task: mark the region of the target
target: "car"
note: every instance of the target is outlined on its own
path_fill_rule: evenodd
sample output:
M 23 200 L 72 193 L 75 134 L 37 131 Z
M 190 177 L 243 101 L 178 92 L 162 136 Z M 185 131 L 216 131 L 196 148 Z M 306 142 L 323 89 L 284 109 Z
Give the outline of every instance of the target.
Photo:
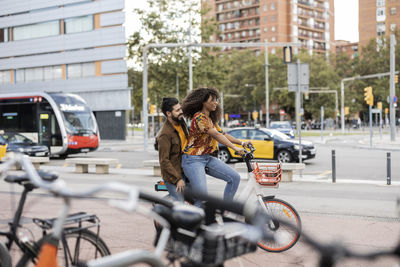
M 299 140 L 294 140 L 279 131 L 272 129 L 244 127 L 240 127 L 227 131 L 227 133 L 242 141 L 250 140 L 256 149 L 253 156 L 258 159 L 269 159 L 278 161 L 283 163 L 292 162 L 299 162 Z M 222 161 L 226 163 L 230 162 L 233 158 L 241 159 L 241 157 L 234 154 L 233 150 L 221 144 L 219 144 L 218 158 Z M 316 149 L 313 143 L 309 141 L 302 141 L 302 160 L 305 160 L 314 158 L 316 154 Z
M 270 124 L 270 128 L 273 129 L 277 130 L 287 135 L 291 138 L 294 138 L 295 136 L 295 135 L 290 122 L 288 121 L 272 121 Z
M 34 141 L 22 134 L 18 133 L 7 132 L 0 135 L 0 144 L 2 140 L 3 141 L 7 143 L 7 152 L 17 152 L 25 154 L 31 156 L 49 156 L 49 151 L 48 147 L 34 142 Z

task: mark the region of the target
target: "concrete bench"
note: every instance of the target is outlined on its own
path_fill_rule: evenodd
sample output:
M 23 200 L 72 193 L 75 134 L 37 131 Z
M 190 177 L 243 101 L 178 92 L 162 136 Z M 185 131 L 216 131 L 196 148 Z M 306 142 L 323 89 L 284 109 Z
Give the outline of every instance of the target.
M 49 157 L 31 157 L 26 155 L 23 157 L 28 157 L 30 161 L 31 161 L 36 170 L 40 169 L 40 164 L 48 163 L 49 161 Z M 18 162 L 18 164 L 13 166 L 12 169 L 13 170 L 22 170 L 22 168 L 20 164 Z M 3 161 L 8 160 L 6 159 L 10 158 L 14 157 L 13 152 L 9 152 L 7 156 L 3 159 Z
M 305 165 L 303 162 L 302 164 L 298 163 L 283 163 L 281 169 L 282 167 L 282 170 L 281 181 L 286 182 L 292 182 L 293 178 L 293 172 L 297 170 L 301 170 L 305 169 Z M 236 163 L 235 166 L 236 171 L 241 172 L 247 172 L 247 168 L 246 163 Z M 269 165 L 277 164 L 279 163 L 268 162 Z
M 40 168 L 40 164 L 48 163 L 49 161 L 49 157 L 29 157 L 30 160 L 36 169 L 39 169 Z
M 109 172 L 109 166 L 112 165 L 116 165 L 118 164 L 118 160 L 113 158 L 69 158 L 65 160 L 68 163 L 75 164 L 75 172 L 78 173 L 88 173 L 89 165 L 95 165 L 96 169 L 96 173 L 101 174 L 108 174 Z
M 147 160 L 143 161 L 144 168 L 145 167 L 153 167 L 153 175 L 155 176 L 159 176 L 160 178 L 161 174 L 161 170 L 159 160 Z
M 293 172 L 296 170 L 304 170 L 305 168 L 305 164 L 303 163 L 283 163 L 282 166 L 282 176 L 281 181 L 286 182 L 292 182 L 293 180 Z

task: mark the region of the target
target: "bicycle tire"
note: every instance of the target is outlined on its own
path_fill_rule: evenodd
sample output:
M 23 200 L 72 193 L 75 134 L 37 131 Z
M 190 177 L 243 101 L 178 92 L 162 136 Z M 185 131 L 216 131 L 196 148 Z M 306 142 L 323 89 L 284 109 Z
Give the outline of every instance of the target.
M 11 267 L 12 265 L 11 257 L 6 246 L 0 241 L 0 267 Z
M 60 240 L 57 254 L 59 267 L 76 265 L 78 262 L 82 262 L 112 254 L 104 241 L 95 233 L 89 230 L 71 227 L 64 230 L 64 234 L 67 245 L 67 259 L 65 259 L 64 246 L 62 240 Z M 41 245 L 46 237 L 42 237 L 41 239 L 33 244 L 33 252 L 26 252 L 16 266 L 21 267 L 33 266 L 39 253 Z M 75 249 L 79 247 L 78 251 Z
M 264 240 L 257 243 L 258 247 L 266 251 L 271 252 L 282 252 L 287 250 L 294 246 L 300 238 L 302 226 L 300 217 L 298 213 L 293 206 L 285 201 L 275 198 L 267 197 L 263 197 L 263 201 L 268 213 L 273 219 L 266 227 L 267 230 L 279 235 L 279 241 L 274 241 Z M 297 226 L 297 231 L 288 227 L 279 224 L 279 220 L 284 220 Z

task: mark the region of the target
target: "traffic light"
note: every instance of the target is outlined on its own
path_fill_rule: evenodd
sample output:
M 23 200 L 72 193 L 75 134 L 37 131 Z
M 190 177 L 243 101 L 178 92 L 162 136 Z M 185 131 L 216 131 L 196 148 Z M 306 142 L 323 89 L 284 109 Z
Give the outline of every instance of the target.
M 368 87 L 364 88 L 364 99 L 367 104 L 371 106 L 373 106 L 374 102 L 374 99 L 372 91 L 372 87 Z
M 291 63 L 292 61 L 292 47 L 288 46 L 284 46 L 286 47 L 283 47 L 283 62 L 286 63 Z
M 152 105 L 151 103 L 149 113 L 151 114 L 155 114 L 156 110 L 156 105 Z
M 398 75 L 396 73 L 395 78 L 395 84 L 399 83 L 398 82 Z

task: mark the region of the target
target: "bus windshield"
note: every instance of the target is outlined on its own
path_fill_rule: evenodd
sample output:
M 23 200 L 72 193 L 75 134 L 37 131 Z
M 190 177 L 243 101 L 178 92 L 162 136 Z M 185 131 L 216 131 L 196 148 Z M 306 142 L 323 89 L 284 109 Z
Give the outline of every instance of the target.
M 92 113 L 88 107 L 80 98 L 73 95 L 66 95 L 52 94 L 53 99 L 57 104 L 63 116 L 67 132 L 71 134 L 95 134 L 97 131 L 95 122 Z

